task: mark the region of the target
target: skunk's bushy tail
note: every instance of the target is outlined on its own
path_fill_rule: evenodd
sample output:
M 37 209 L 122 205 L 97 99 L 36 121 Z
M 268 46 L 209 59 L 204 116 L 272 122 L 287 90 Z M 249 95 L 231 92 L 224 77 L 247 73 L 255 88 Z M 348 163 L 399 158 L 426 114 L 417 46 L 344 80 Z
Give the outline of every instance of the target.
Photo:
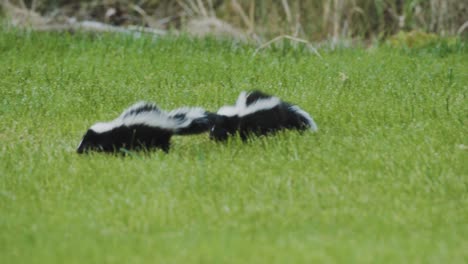
M 130 107 L 121 114 L 120 118 L 124 119 L 138 119 L 142 122 L 157 127 L 162 127 L 170 131 L 176 135 L 184 135 L 197 134 L 206 132 L 210 129 L 214 122 L 216 115 L 208 112 L 200 107 L 183 107 L 170 111 L 164 111 L 157 107 L 154 103 L 144 102 L 138 102 Z
M 185 135 L 198 134 L 206 132 L 210 130 L 214 123 L 217 115 L 206 111 L 202 108 L 196 107 L 191 108 L 189 107 L 181 107 L 183 108 L 176 109 L 168 113 L 169 118 L 176 120 L 180 123 L 178 126 L 174 128 L 173 132 L 177 135 Z

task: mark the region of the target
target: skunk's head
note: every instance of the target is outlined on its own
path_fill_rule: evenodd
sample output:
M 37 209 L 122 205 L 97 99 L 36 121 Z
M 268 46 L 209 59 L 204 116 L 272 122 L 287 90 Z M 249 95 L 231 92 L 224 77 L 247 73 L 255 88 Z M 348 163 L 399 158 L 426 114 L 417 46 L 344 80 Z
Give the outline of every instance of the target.
M 215 120 L 214 124 L 211 128 L 210 133 L 210 139 L 218 141 L 225 141 L 229 138 L 227 137 L 234 135 L 237 131 L 239 124 L 239 117 L 237 116 L 228 116 L 218 115 Z
M 115 152 L 122 148 L 130 147 L 133 145 L 132 140 L 132 132 L 130 128 L 125 126 L 116 127 L 111 129 L 99 130 L 94 128 L 105 125 L 105 123 L 98 123 L 88 130 L 84 136 L 77 149 L 77 152 L 80 154 L 85 153 L 90 151 L 103 152 Z

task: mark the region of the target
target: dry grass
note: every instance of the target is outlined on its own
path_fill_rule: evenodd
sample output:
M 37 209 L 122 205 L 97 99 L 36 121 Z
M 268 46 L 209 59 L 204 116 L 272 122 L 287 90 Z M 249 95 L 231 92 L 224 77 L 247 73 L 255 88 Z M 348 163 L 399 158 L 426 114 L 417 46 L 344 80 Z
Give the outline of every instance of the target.
M 17 8 L 52 19 L 59 17 L 74 17 L 80 21 L 87 20 L 104 22 L 116 26 L 137 25 L 166 30 L 171 29 L 193 31 L 197 35 L 213 34 L 218 35 L 231 35 L 238 39 L 249 38 L 261 44 L 280 35 L 286 35 L 311 41 L 331 40 L 335 42 L 345 39 L 383 39 L 398 32 L 415 30 L 434 33 L 444 36 L 455 35 L 468 35 L 468 3 L 457 0 L 430 0 L 426 1 L 414 0 L 349 0 L 299 1 L 283 0 L 279 1 L 267 0 L 150 0 L 135 2 L 124 0 L 93 0 L 83 1 L 53 0 L 3 0 L 3 9 L 10 10 L 11 3 Z

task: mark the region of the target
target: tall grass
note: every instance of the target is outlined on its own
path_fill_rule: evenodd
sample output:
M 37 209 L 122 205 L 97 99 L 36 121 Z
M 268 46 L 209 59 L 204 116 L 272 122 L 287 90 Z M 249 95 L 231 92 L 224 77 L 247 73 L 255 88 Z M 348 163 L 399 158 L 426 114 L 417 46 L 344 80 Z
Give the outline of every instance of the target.
M 381 0 L 354 0 L 350 1 L 340 0 L 310 1 L 291 1 L 285 0 L 279 1 L 268 0 L 264 1 L 255 1 L 255 21 L 261 31 L 273 34 L 298 34 L 311 39 L 354 37 L 367 38 L 373 36 L 379 37 L 393 34 L 400 30 L 412 30 L 416 29 L 431 32 L 439 33 L 443 35 L 455 34 L 467 19 L 468 5 L 462 1 L 450 0 L 434 0 L 426 1 L 414 0 L 410 1 L 396 0 L 385 1 Z M 246 8 L 252 8 L 252 1 L 242 0 L 236 0 Z M 235 16 L 235 12 L 228 12 L 228 16 Z
M 402 30 L 406 31 L 417 30 L 436 33 L 444 36 L 448 35 L 461 34 L 467 35 L 468 7 L 468 2 L 457 0 L 337 0 L 311 1 L 273 0 L 150 0 L 137 2 L 125 0 L 90 0 L 84 1 L 54 0 L 16 0 L 19 6 L 32 7 L 45 14 L 50 14 L 59 9 L 67 15 L 102 20 L 118 24 L 127 23 L 148 24 L 164 28 L 183 27 L 185 21 L 197 17 L 216 17 L 243 29 L 249 34 L 265 38 L 269 38 L 285 34 L 316 41 L 326 39 L 358 38 L 362 39 L 383 38 Z M 116 8 L 118 17 L 111 19 L 105 14 L 111 8 Z

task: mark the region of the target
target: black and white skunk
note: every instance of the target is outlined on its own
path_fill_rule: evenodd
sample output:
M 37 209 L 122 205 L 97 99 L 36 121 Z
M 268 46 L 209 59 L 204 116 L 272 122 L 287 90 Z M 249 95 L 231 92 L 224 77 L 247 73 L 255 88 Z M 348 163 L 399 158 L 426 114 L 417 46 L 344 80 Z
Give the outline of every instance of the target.
M 251 135 L 267 135 L 285 129 L 293 129 L 303 131 L 308 130 L 317 131 L 317 126 L 311 116 L 306 112 L 297 106 L 283 101 L 278 98 L 259 91 L 254 91 L 249 93 L 243 92 L 240 94 L 234 106 L 224 106 L 218 110 L 215 122 L 210 131 L 210 138 L 215 140 L 222 141 L 226 140 L 230 136 L 238 133 L 244 142 Z
M 196 134 L 208 131 L 211 127 L 216 115 L 207 112 L 201 108 L 194 108 L 184 107 L 169 112 L 159 109 L 155 104 L 146 102 L 138 102 L 124 111 L 119 117 L 109 122 L 96 123 L 88 129 L 77 149 L 77 153 L 83 153 L 88 151 L 109 152 L 116 152 L 122 149 L 131 150 L 140 150 L 161 149 L 165 152 L 168 152 L 170 147 L 170 140 L 173 135 L 179 135 Z

